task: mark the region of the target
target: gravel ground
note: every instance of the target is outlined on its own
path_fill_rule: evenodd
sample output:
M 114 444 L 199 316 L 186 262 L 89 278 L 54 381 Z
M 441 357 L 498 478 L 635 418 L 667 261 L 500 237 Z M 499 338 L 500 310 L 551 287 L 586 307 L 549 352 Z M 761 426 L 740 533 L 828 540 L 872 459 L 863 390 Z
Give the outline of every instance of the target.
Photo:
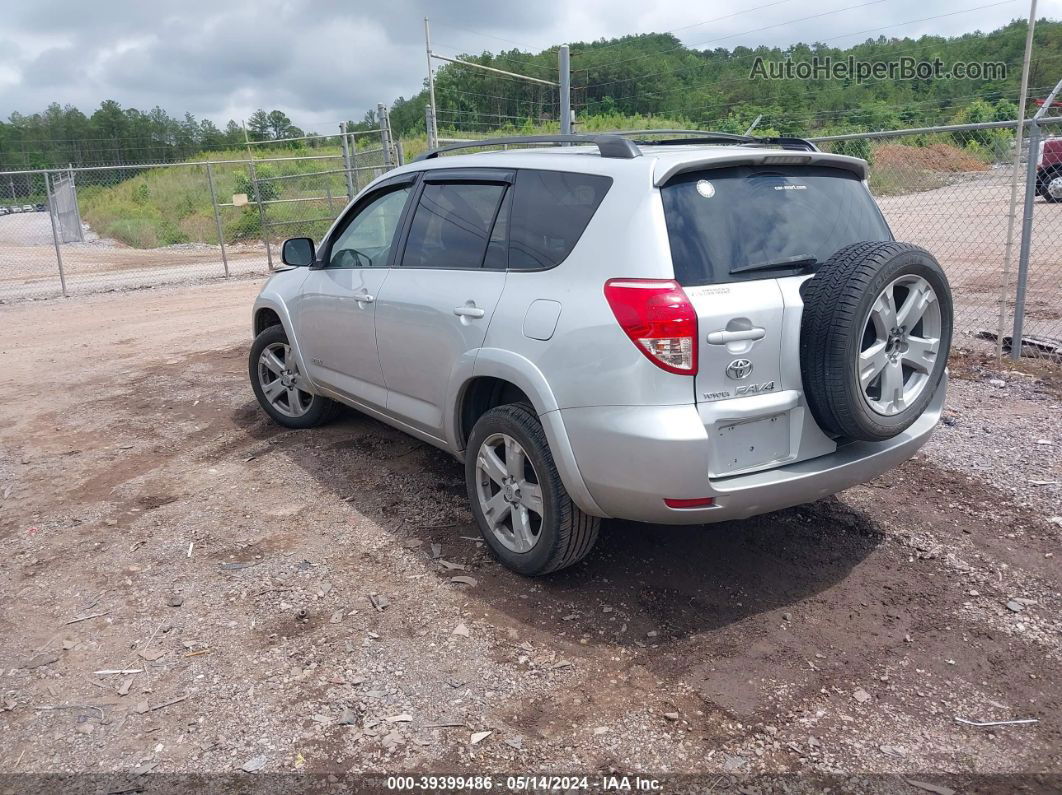
M 979 479 L 996 487 L 1016 501 L 1050 516 L 1062 515 L 1062 403 L 1059 399 L 1059 373 L 1049 365 L 1035 368 L 1033 372 L 997 369 L 996 362 L 982 363 L 985 357 L 973 357 L 959 363 L 960 378 L 952 378 L 944 421 L 925 448 L 925 454 L 949 468 L 970 473 Z
M 0 769 L 7 772 L 112 774 L 107 791 L 136 790 L 144 773 L 224 773 L 243 778 L 277 773 L 507 772 L 699 774 L 698 792 L 718 786 L 719 776 L 764 774 L 818 776 L 843 792 L 836 775 L 864 775 L 862 790 L 923 792 L 926 780 L 964 791 L 1044 790 L 1062 782 L 1062 629 L 1056 492 L 1029 482 L 1058 475 L 1059 401 L 1051 370 L 1032 377 L 1005 373 L 999 388 L 975 358 L 956 360 L 947 423 L 921 455 L 891 473 L 833 498 L 743 522 L 680 529 L 608 521 L 598 548 L 583 565 L 530 582 L 499 568 L 477 539 L 465 501 L 461 468 L 450 457 L 354 412 L 315 432 L 288 432 L 265 421 L 246 384 L 247 308 L 259 283 L 230 283 L 10 306 L 0 310 L 0 534 L 6 552 L 0 579 Z M 975 727 L 956 720 L 1037 720 L 1003 727 Z

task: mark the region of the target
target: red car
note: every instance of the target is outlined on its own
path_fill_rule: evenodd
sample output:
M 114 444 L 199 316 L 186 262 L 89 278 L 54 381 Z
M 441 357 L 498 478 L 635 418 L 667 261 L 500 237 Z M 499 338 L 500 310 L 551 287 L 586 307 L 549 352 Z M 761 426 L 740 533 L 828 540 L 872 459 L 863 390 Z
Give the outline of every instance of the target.
M 1046 139 L 1041 145 L 1039 156 L 1037 175 L 1037 193 L 1049 202 L 1062 202 L 1062 137 Z

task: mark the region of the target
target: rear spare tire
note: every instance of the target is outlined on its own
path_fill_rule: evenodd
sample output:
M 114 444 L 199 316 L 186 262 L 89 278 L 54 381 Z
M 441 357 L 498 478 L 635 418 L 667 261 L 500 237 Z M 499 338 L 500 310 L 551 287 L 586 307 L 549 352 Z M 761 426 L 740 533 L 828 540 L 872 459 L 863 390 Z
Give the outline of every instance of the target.
M 944 375 L 952 336 L 953 303 L 949 284 L 941 266 L 929 252 L 911 244 L 895 242 L 862 242 L 839 249 L 802 288 L 804 304 L 800 344 L 803 387 L 809 407 L 820 426 L 828 432 L 856 440 L 879 441 L 894 437 L 914 423 L 930 403 Z

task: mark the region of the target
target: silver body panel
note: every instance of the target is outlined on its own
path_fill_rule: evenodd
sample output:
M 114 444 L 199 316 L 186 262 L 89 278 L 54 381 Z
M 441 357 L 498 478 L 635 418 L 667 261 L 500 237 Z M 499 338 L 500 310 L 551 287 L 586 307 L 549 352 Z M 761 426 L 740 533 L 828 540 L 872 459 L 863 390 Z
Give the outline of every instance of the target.
M 451 270 L 414 268 L 292 269 L 277 273 L 266 283 L 253 309 L 276 311 L 313 390 L 343 402 L 464 459 L 460 425 L 461 403 L 471 379 L 487 376 L 510 382 L 528 396 L 540 418 L 565 487 L 579 508 L 592 515 L 665 523 L 700 523 L 739 518 L 813 500 L 872 478 L 907 459 L 925 442 L 939 418 L 945 391 L 943 382 L 930 408 L 908 431 L 886 442 L 838 445 L 817 426 L 804 401 L 800 373 L 801 276 L 686 288 L 699 317 L 699 373 L 696 378 L 665 372 L 641 354 L 620 328 L 602 290 L 611 278 L 673 279 L 674 273 L 659 184 L 685 170 L 752 161 L 780 153 L 741 147 L 643 147 L 645 156 L 631 159 L 602 158 L 594 148 L 576 146 L 447 157 L 406 165 L 383 176 L 442 168 L 527 168 L 607 175 L 614 182 L 570 255 L 557 267 L 540 271 Z M 862 160 L 814 152 L 814 162 L 866 173 Z M 755 374 L 746 384 L 727 378 L 727 364 L 740 359 L 751 362 Z M 712 508 L 672 509 L 662 500 L 716 497 Z M 728 341 L 727 330 L 764 329 L 759 339 Z M 373 294 L 372 304 L 354 300 L 358 292 Z

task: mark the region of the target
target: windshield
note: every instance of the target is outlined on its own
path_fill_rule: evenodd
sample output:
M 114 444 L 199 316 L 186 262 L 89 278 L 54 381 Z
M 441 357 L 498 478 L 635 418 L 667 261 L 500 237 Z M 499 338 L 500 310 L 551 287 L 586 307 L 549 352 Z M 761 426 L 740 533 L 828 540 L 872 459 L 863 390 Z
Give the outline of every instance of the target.
M 840 169 L 820 166 L 766 167 L 739 166 L 682 173 L 661 189 L 676 279 L 684 286 L 776 277 L 811 272 L 840 248 L 855 242 L 893 240 L 889 228 L 868 192 L 856 174 Z

